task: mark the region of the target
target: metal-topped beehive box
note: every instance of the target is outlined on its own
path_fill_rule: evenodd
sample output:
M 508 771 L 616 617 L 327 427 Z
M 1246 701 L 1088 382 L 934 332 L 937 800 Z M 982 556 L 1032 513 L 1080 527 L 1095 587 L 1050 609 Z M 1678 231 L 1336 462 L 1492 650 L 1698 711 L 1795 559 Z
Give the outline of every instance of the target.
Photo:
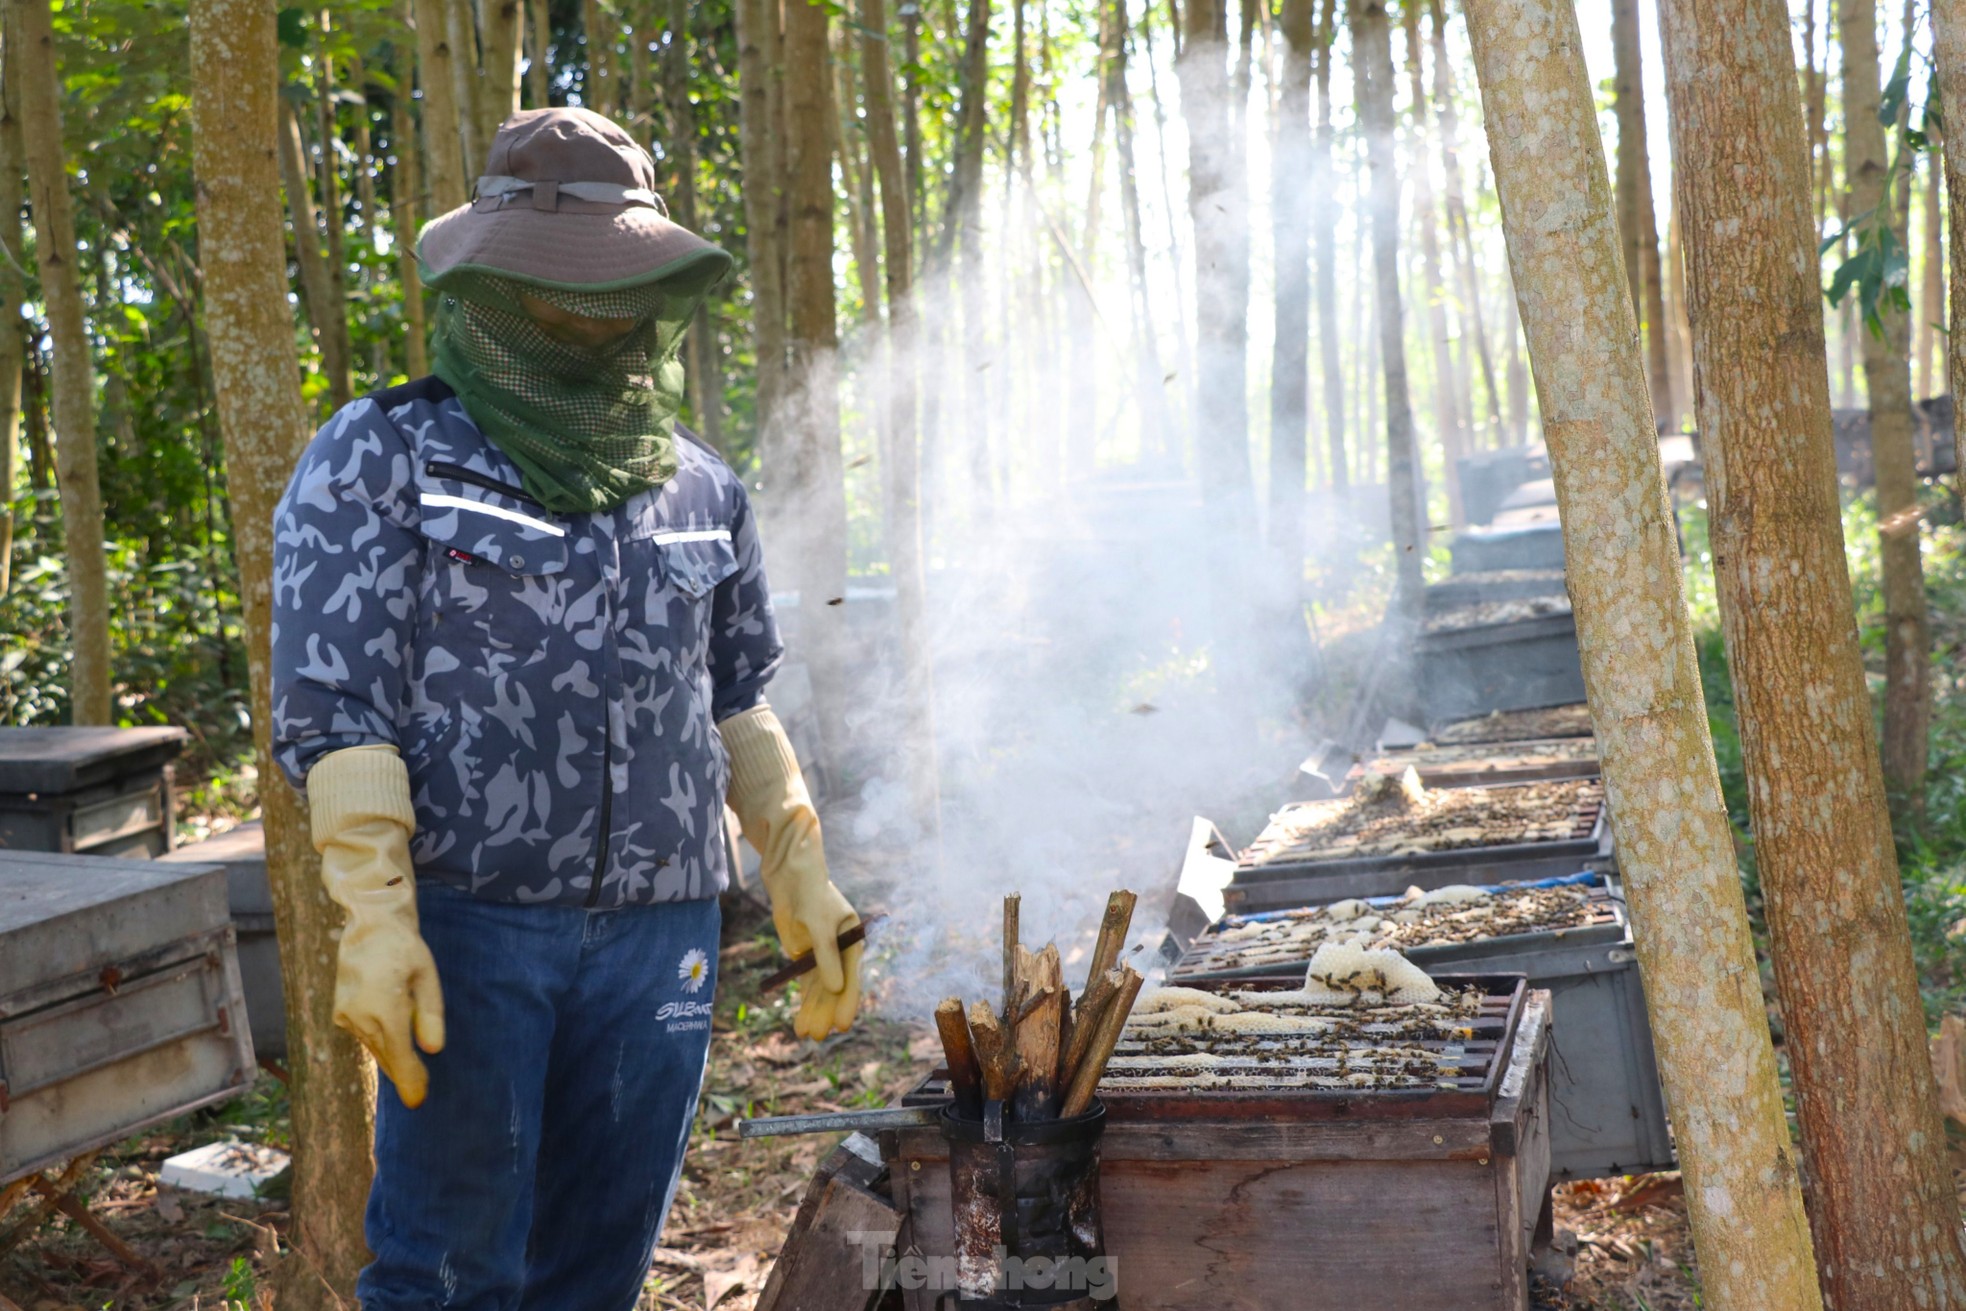
M 183 728 L 46 727 L 42 728 L 0 728 L 0 849 L 78 853 L 106 857 L 156 857 L 173 846 L 171 765 L 189 736 Z
M 1429 743 L 1389 750 L 1355 765 L 1347 778 L 1354 785 L 1374 775 L 1396 777 L 1411 767 L 1425 787 L 1486 785 L 1552 779 L 1594 777 L 1602 773 L 1595 738 L 1587 736 L 1492 744 L 1444 745 Z
M 1374 1085 L 1317 1075 L 1259 1087 L 1190 1078 L 1178 1062 L 1170 1086 L 1139 1087 L 1146 1037 L 1130 1028 L 1099 1091 L 1108 1115 L 1100 1149 L 1100 1202 L 1119 1303 L 1130 1311 L 1275 1311 L 1523 1311 L 1529 1243 L 1547 1200 L 1549 1011 L 1546 995 L 1527 990 L 1520 978 L 1441 978 L 1442 987 L 1473 993 L 1420 1035 L 1389 1035 L 1386 1069 L 1411 1064 L 1413 1072 Z M 947 1148 L 937 1128 L 890 1130 L 882 1136 L 909 1245 L 929 1259 L 954 1249 Z M 905 1291 L 907 1311 L 933 1311 L 941 1304 L 933 1287 Z M 1375 1041 L 1363 1034 L 1341 1041 L 1362 1060 Z M 1376 1023 L 1370 1012 L 1354 1016 L 1361 1031 Z M 1324 1057 L 1285 1058 L 1323 1068 Z
M 1428 731 L 1427 740 L 1437 746 L 1454 746 L 1513 743 L 1524 741 L 1594 736 L 1594 728 L 1587 705 L 1581 696 L 1567 702 L 1437 720 Z
M 1432 719 L 1522 708 L 1583 699 L 1584 689 L 1575 619 L 1567 596 L 1560 593 L 1482 600 L 1429 613 L 1414 645 L 1416 677 L 1423 706 Z
M 1239 913 L 1288 908 L 1359 897 L 1398 895 L 1415 886 L 1428 890 L 1451 885 L 1524 881 L 1573 873 L 1609 856 L 1610 840 L 1601 781 L 1593 778 L 1427 789 L 1415 800 L 1391 778 L 1334 799 L 1297 803 L 1281 809 L 1239 857 L 1233 880 L 1223 893 L 1227 909 Z
M 0 1183 L 105 1145 L 150 1125 L 238 1094 L 253 1078 L 254 1061 L 227 912 L 225 875 L 218 867 L 0 851 Z
M 1482 898 L 1459 892 L 1373 900 L 1225 918 L 1198 936 L 1169 974 L 1176 983 L 1244 979 L 1301 980 L 1312 953 L 1325 941 L 1361 937 L 1371 946 L 1396 948 L 1415 964 L 1431 971 L 1523 973 L 1533 987 L 1549 989 L 1558 1036 L 1552 1071 L 1552 1170 L 1561 1178 L 1603 1177 L 1673 1167 L 1674 1154 L 1635 951 L 1623 902 L 1609 879 L 1584 873 L 1569 878 L 1480 889 Z

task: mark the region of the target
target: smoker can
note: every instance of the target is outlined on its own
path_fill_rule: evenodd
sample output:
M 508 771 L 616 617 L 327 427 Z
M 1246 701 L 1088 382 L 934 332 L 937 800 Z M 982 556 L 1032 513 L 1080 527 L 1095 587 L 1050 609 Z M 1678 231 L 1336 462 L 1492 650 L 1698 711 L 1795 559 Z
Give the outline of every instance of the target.
M 1112 1306 L 1113 1279 L 1107 1268 L 1099 1201 L 1099 1142 L 1105 1126 L 1105 1107 L 1096 1101 L 1089 1111 L 1069 1119 L 1024 1123 L 1004 1122 L 1000 1103 L 989 1103 L 983 1120 L 960 1117 L 952 1104 L 942 1110 L 941 1131 L 948 1144 L 955 1245 L 957 1291 L 952 1304 L 970 1311 L 1042 1307 L 1058 1310 Z

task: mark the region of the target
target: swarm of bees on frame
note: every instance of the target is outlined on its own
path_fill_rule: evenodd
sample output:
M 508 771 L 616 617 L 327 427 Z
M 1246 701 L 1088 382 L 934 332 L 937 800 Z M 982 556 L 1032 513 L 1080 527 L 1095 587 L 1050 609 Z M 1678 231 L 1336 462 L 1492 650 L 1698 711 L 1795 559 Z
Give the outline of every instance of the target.
M 1207 989 L 1168 985 L 1140 999 L 1101 1083 L 1102 1090 L 1325 1089 L 1380 1090 L 1457 1087 L 1480 1076 L 1490 1056 L 1472 1045 L 1484 998 L 1480 988 L 1442 988 L 1394 952 L 1368 952 L 1347 943 L 1319 954 L 1300 989 Z
M 1177 974 L 1289 964 L 1304 960 L 1326 942 L 1355 942 L 1369 948 L 1408 949 L 1455 944 L 1577 926 L 1589 922 L 1598 908 L 1590 889 L 1578 886 L 1507 888 L 1496 892 L 1459 885 L 1427 892 L 1412 887 L 1398 902 L 1373 904 L 1354 899 L 1321 906 L 1244 918 L 1232 916 L 1199 938 Z

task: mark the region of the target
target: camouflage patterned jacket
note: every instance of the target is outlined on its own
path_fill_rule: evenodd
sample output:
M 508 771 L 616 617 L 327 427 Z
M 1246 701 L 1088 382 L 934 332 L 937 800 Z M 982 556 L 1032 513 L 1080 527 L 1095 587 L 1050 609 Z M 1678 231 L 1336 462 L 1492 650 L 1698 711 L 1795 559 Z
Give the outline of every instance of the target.
M 336 412 L 310 443 L 275 513 L 272 736 L 277 762 L 298 787 L 320 755 L 359 744 L 395 744 L 408 765 L 418 825 L 411 851 L 419 871 L 496 900 L 610 907 L 716 896 L 729 878 L 721 813 L 729 767 L 714 723 L 757 705 L 781 655 L 752 512 L 740 479 L 695 440 L 678 440 L 678 475 L 610 512 L 553 516 L 524 493 L 516 467 L 483 436 L 444 383 L 431 377 L 365 397 Z

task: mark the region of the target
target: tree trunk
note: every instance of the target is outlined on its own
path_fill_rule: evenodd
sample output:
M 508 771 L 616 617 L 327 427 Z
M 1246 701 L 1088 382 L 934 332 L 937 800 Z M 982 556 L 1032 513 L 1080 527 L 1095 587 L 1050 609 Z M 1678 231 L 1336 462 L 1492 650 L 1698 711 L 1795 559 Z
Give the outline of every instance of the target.
M 786 313 L 783 254 L 776 213 L 784 185 L 778 152 L 782 133 L 773 112 L 769 84 L 777 42 L 778 6 L 775 0 L 736 0 L 739 83 L 739 132 L 743 179 L 742 193 L 752 297 L 752 324 L 756 361 L 755 440 L 766 477 L 789 471 L 777 432 L 777 418 L 785 387 Z
M 59 75 L 49 0 L 11 0 L 19 53 L 21 131 L 36 240 L 36 258 L 53 350 L 53 424 L 56 434 L 55 457 L 68 575 L 68 618 L 72 648 L 71 719 L 77 726 L 113 723 L 109 624 L 102 501 L 97 461 L 93 365 L 77 266 L 78 254 L 63 149 Z
M 964 378 L 963 421 L 970 486 L 978 508 L 989 505 L 994 498 L 989 436 L 991 395 L 996 379 L 986 370 L 987 350 L 983 279 L 982 175 L 987 128 L 989 0 L 970 0 L 964 50 L 959 70 L 957 132 L 952 180 L 938 251 L 945 261 L 953 249 L 963 339 L 961 368 L 953 373 Z M 1089 378 L 1090 369 L 1076 371 Z
M 1165 463 L 1175 459 L 1175 441 L 1156 335 L 1159 320 L 1154 312 L 1144 242 L 1144 226 L 1139 196 L 1134 111 L 1127 79 L 1128 23 L 1127 0 L 1111 0 L 1116 35 L 1115 60 L 1108 73 L 1113 85 L 1107 96 L 1113 107 L 1119 185 L 1129 281 L 1134 307 L 1134 333 L 1137 381 L 1142 405 L 1143 450 Z
M 1823 58 L 1820 65 L 1815 58 L 1812 40 L 1806 41 L 1805 100 L 1806 125 L 1812 160 L 1812 202 L 1816 225 L 1819 231 L 1826 215 L 1833 183 L 1834 170 L 1829 148 L 1828 129 L 1825 115 L 1827 76 L 1830 43 L 1828 30 L 1829 0 L 1825 0 L 1825 20 L 1823 27 Z M 1805 37 L 1812 37 L 1817 28 L 1815 21 L 1816 0 L 1805 0 L 1808 20 Z
M 464 204 L 468 198 L 452 48 L 448 20 L 449 0 L 414 0 L 418 48 L 418 82 L 422 95 L 421 123 L 431 205 L 438 217 Z
M 420 151 L 409 109 L 412 67 L 408 52 L 398 46 L 393 64 L 397 87 L 391 94 L 391 143 L 396 160 L 391 176 L 391 212 L 403 304 L 406 368 L 409 379 L 420 378 L 429 372 L 423 291 L 414 249 L 419 225 L 421 182 Z M 399 11 L 407 26 L 409 0 L 400 0 Z
M 1656 414 L 1663 418 L 1670 405 L 1667 344 L 1645 117 L 1637 0 L 1612 0 L 1612 31 L 1615 65 L 1615 106 L 1618 124 L 1616 196 L 1626 275 L 1636 314 L 1643 327 L 1649 382 Z
M 320 369 L 329 381 L 330 409 L 339 409 L 353 398 L 346 316 L 346 301 L 335 281 L 329 256 L 322 250 L 319 224 L 310 187 L 301 126 L 291 100 L 281 99 L 280 171 L 284 182 L 293 229 L 296 258 L 320 354 Z
M 1669 211 L 1666 265 L 1666 297 L 1669 350 L 1669 375 L 1672 403 L 1668 418 L 1669 432 L 1678 433 L 1686 431 L 1693 389 L 1690 321 L 1686 299 L 1683 242 L 1679 217 L 1679 206 L 1676 197 Z
M 453 56 L 451 66 L 466 193 L 472 189 L 471 181 L 483 166 L 486 143 L 480 136 L 479 123 L 482 117 L 482 83 L 477 62 L 476 25 L 473 0 L 445 0 L 446 31 Z
M 698 127 L 690 86 L 689 0 L 669 0 L 670 39 L 663 56 L 663 100 L 667 122 L 664 156 L 675 161 L 668 199 L 674 220 L 689 231 L 698 231 L 695 149 Z M 685 355 L 691 414 L 702 436 L 714 446 L 722 450 L 722 374 L 717 362 L 717 345 L 709 298 L 705 298 L 690 325 Z M 638 32 L 635 39 L 639 45 L 645 38 Z
M 1363 128 L 1370 172 L 1370 202 L 1377 331 L 1386 406 L 1386 469 L 1397 583 L 1393 600 L 1393 618 L 1410 629 L 1416 628 L 1423 596 L 1422 564 L 1426 547 L 1419 498 L 1420 480 L 1408 387 L 1398 275 L 1399 255 L 1399 182 L 1394 154 L 1393 74 L 1386 0 L 1349 0 L 1359 120 Z
M 522 43 L 523 0 L 481 0 L 481 39 L 483 46 L 478 138 L 487 150 L 503 121 L 520 108 L 520 67 Z
M 369 1179 L 373 1077 L 356 1042 L 331 1024 L 337 918 L 321 886 L 303 805 L 270 760 L 269 680 L 273 509 L 308 437 L 286 287 L 276 156 L 277 49 L 274 10 L 251 0 L 194 0 L 190 10 L 195 162 L 206 318 L 234 519 L 268 857 L 286 996 L 295 1154 L 289 1256 L 279 1272 L 279 1304 L 306 1311 L 351 1305 L 355 1275 L 367 1258 L 362 1224 Z
M 1717 1311 L 1804 1310 L 1821 1307 L 1730 826 L 1719 783 L 1684 596 L 1676 531 L 1664 490 L 1651 404 L 1589 81 L 1574 9 L 1562 0 L 1487 0 L 1469 7 L 1469 22 L 1517 298 L 1528 337 L 1566 537 L 1568 587 L 1576 613 L 1586 682 L 1662 1076 L 1672 1111 L 1705 1302 Z
M 864 136 L 859 125 L 852 62 L 848 56 L 851 38 L 841 32 L 835 32 L 836 47 L 828 61 L 834 78 L 833 95 L 835 142 L 847 212 L 846 226 L 855 271 L 861 290 L 861 322 L 869 324 L 879 323 L 882 302 L 878 221 L 872 206 L 871 164 L 860 155 Z
M 1449 247 L 1459 274 L 1465 309 L 1464 322 L 1471 327 L 1488 402 L 1487 423 L 1491 443 L 1502 427 L 1501 402 L 1488 338 L 1478 266 L 1462 192 L 1462 177 L 1458 157 L 1458 114 L 1452 62 L 1447 52 L 1445 7 L 1441 0 L 1429 0 L 1435 80 L 1434 99 L 1441 126 L 1441 145 Z
M 1221 521 L 1236 526 L 1250 521 L 1244 506 L 1252 497 L 1247 411 L 1247 325 L 1249 294 L 1247 183 L 1243 173 L 1243 148 L 1234 131 L 1240 117 L 1231 112 L 1225 0 L 1191 0 L 1183 14 L 1186 32 L 1176 65 L 1189 138 L 1189 205 L 1195 249 L 1197 408 L 1191 417 L 1203 495 Z M 1233 531 L 1217 535 L 1225 545 L 1211 575 L 1227 587 L 1225 616 L 1236 609 L 1241 550 Z
M 844 751 L 847 736 L 844 607 L 847 568 L 846 509 L 839 425 L 836 312 L 833 273 L 834 200 L 827 65 L 829 14 L 818 0 L 786 0 L 784 11 L 787 191 L 790 204 L 789 283 L 791 381 L 797 418 L 791 481 L 800 528 L 794 547 L 794 575 L 799 591 L 799 635 L 812 678 L 814 701 L 826 752 Z
M 386 332 L 378 331 L 375 313 L 379 280 L 370 270 L 369 260 L 377 249 L 376 234 L 380 224 L 375 178 L 375 160 L 367 77 L 363 60 L 358 56 L 350 59 L 348 71 L 351 88 L 360 98 L 354 107 L 352 152 L 355 160 L 355 178 L 357 205 L 356 229 L 363 254 L 361 263 L 364 285 L 365 320 L 371 330 L 370 351 L 370 369 L 376 388 L 390 385 L 393 368 Z
M 1575 9 L 1557 0 L 1500 0 L 1468 9 L 1502 219 L 1557 485 L 1587 688 L 1646 987 L 1653 1037 L 1677 1136 L 1706 1306 L 1738 1310 L 1821 1306 L 1750 933 L 1711 741 L 1679 567 L 1679 544 L 1665 493 L 1638 328 L 1620 249 L 1625 227 L 1614 215 Z
M 1336 177 L 1333 160 L 1334 133 L 1331 90 L 1331 76 L 1337 33 L 1339 0 L 1322 0 L 1316 68 L 1317 121 L 1310 164 L 1313 188 L 1312 207 L 1316 253 L 1316 293 L 1326 436 L 1331 490 L 1342 494 L 1349 486 L 1345 437 L 1345 392 L 1339 340 L 1337 282 L 1337 222 Z
M 25 344 L 21 314 L 25 291 L 23 274 L 24 260 L 21 222 L 25 160 L 20 111 L 19 42 L 11 32 L 0 38 L 0 149 L 0 250 L 5 252 L 0 264 L 0 598 L 10 591 L 14 525 L 13 503 L 18 475 L 17 463 L 21 430 Z
M 587 107 L 610 118 L 615 117 L 620 108 L 618 73 L 615 66 L 615 42 L 617 28 L 605 0 L 582 0 L 581 9 L 586 48 L 586 75 L 582 95 Z
M 1917 378 L 1914 400 L 1928 398 L 1946 391 L 1944 362 L 1939 340 L 1938 325 L 1945 321 L 1945 289 L 1943 229 L 1942 168 L 1938 154 L 1935 150 L 1926 156 L 1925 190 L 1923 203 L 1922 258 L 1923 263 L 1916 352 Z
M 1893 804 L 1912 816 L 1922 813 L 1930 698 L 1929 635 L 1920 554 L 1919 519 L 1910 404 L 1909 325 L 1905 314 L 1882 306 L 1883 334 L 1863 330 L 1861 347 L 1871 422 L 1886 636 L 1886 685 L 1882 765 Z M 1875 0 L 1838 0 L 1850 207 L 1854 215 L 1872 214 L 1871 223 L 1889 223 L 1902 239 L 1902 220 L 1892 194 L 1883 127 L 1878 120 L 1879 78 Z
M 1966 1298 L 1966 1250 L 1945 1154 L 1917 984 L 1854 618 L 1840 523 L 1806 147 L 1786 6 L 1775 0 L 1665 0 L 1662 27 L 1694 332 L 1696 407 L 1705 463 L 1716 580 L 1739 717 L 1751 818 L 1809 1185 L 1807 1203 L 1827 1301 L 1840 1311 L 1960 1306 Z M 1752 1305 L 1784 1305 L 1761 1287 Z
M 1425 153 L 1415 156 L 1410 171 L 1413 190 L 1414 220 L 1421 238 L 1421 269 L 1435 379 L 1436 428 L 1442 451 L 1450 521 L 1456 528 L 1465 525 L 1456 473 L 1458 457 L 1465 452 L 1467 440 L 1456 365 L 1448 336 L 1446 296 L 1438 236 L 1437 212 Z M 1429 136 L 1418 5 L 1410 2 L 1401 7 L 1414 130 L 1421 141 Z
M 1520 346 L 1520 319 L 1515 297 L 1511 295 L 1504 300 L 1509 320 L 1503 334 L 1507 344 L 1506 382 L 1508 398 L 1508 418 L 1507 439 L 1510 446 L 1521 446 L 1527 442 L 1529 377 Z
M 919 444 L 916 408 L 919 368 L 916 356 L 911 207 L 896 129 L 888 51 L 889 27 L 884 0 L 861 0 L 861 57 L 871 161 L 878 179 L 885 250 L 884 268 L 888 318 L 884 367 L 886 403 L 881 419 L 882 492 L 887 551 L 897 593 L 897 614 L 903 667 L 901 757 L 913 814 L 933 843 L 939 828 L 939 783 L 936 751 L 931 642 L 925 616 L 925 569 L 920 508 Z
M 1314 35 L 1314 0 L 1283 0 L 1280 24 L 1284 41 L 1276 120 L 1272 127 L 1272 233 L 1275 273 L 1271 375 L 1268 527 L 1271 547 L 1286 578 L 1301 587 L 1309 411 L 1310 281 L 1307 198 L 1312 183 L 1310 108 Z
M 550 0 L 527 0 L 530 34 L 530 46 L 526 72 L 527 87 L 534 109 L 550 107 L 550 74 L 549 55 L 552 43 Z
M 1191 337 L 1187 329 L 1191 299 L 1183 277 L 1187 267 L 1170 175 L 1165 103 L 1159 90 L 1152 22 L 1153 6 L 1143 6 L 1140 30 L 1146 53 L 1150 95 L 1153 101 L 1156 136 L 1156 150 L 1163 214 L 1167 227 L 1169 262 L 1172 267 L 1175 308 L 1171 317 L 1175 325 L 1176 371 L 1180 380 L 1179 389 L 1190 432 L 1194 428 L 1196 373 Z M 1178 18 L 1173 20 L 1174 44 L 1179 49 Z
M 338 91 L 334 65 L 327 48 L 331 33 L 328 10 L 322 9 L 316 46 L 316 83 L 314 89 L 319 157 L 313 171 L 320 187 L 321 226 L 329 300 L 327 311 L 339 340 L 341 370 L 329 375 L 332 406 L 336 408 L 353 398 L 353 348 L 348 322 L 348 300 L 344 210 L 340 181 Z
M 1944 138 L 1943 161 L 1946 178 L 1950 318 L 1945 339 L 1948 383 L 1956 407 L 1966 403 L 1966 126 L 1957 126 Z M 1943 100 L 1954 105 L 1966 106 L 1966 0 L 1934 0 L 1933 9 L 1935 61 Z M 1955 417 L 1955 434 L 1960 428 Z

